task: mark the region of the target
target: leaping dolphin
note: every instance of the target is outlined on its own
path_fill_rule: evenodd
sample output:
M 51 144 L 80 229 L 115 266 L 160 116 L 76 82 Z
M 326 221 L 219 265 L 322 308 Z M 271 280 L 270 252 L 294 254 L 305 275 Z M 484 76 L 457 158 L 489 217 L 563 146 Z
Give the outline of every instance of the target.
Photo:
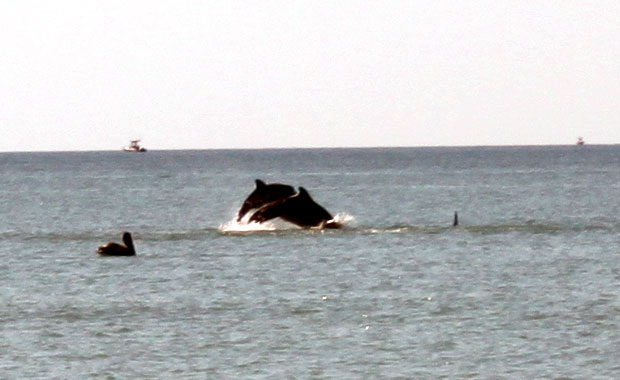
M 278 200 L 287 198 L 295 194 L 295 191 L 293 187 L 288 185 L 276 183 L 267 184 L 259 179 L 255 180 L 256 187 L 254 190 L 246 199 L 238 212 L 237 221 L 240 221 L 250 210 L 259 208 L 267 204 Z
M 278 217 L 284 220 L 304 228 L 316 227 L 323 228 L 340 228 L 342 224 L 334 221 L 332 215 L 324 208 L 313 200 L 309 193 L 303 187 L 299 187 L 299 191 L 297 194 L 268 203 L 259 208 L 250 218 L 249 222 L 256 222 L 261 223 Z

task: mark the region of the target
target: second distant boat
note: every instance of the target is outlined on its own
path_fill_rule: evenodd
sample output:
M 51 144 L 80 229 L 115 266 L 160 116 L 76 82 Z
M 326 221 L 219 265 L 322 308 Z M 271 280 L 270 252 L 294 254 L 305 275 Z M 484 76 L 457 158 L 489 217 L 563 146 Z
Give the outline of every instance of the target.
M 129 146 L 123 148 L 123 149 L 125 152 L 129 152 L 142 153 L 147 151 L 147 149 L 139 145 L 140 140 L 131 140 L 131 142 Z

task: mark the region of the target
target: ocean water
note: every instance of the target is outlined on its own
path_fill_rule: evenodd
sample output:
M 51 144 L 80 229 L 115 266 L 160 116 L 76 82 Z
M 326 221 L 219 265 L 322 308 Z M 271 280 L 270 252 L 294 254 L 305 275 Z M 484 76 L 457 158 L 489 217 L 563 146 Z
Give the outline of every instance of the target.
M 201 151 L 50 153 L 0 153 L 0 379 L 593 379 L 618 379 L 620 368 L 620 146 L 557 147 L 416 148 Z M 342 230 L 302 230 L 278 221 L 262 229 L 234 223 L 235 213 L 258 179 L 305 187 L 317 201 L 346 224 Z M 122 231 L 133 232 L 137 257 L 98 257 L 96 247 L 109 241 L 119 241 Z M 451 227 L 455 210 L 459 216 L 460 226 Z

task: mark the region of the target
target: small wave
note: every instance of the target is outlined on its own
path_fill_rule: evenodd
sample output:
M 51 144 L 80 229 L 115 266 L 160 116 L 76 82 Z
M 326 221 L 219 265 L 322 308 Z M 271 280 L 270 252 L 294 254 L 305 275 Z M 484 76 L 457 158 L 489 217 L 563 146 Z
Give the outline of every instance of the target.
M 454 227 L 450 225 L 418 225 L 404 224 L 372 225 L 359 225 L 353 216 L 345 213 L 335 215 L 333 221 L 342 224 L 342 229 L 303 229 L 293 224 L 276 219 L 265 223 L 251 223 L 246 220 L 238 221 L 234 218 L 218 227 L 210 227 L 182 230 L 165 230 L 158 228 L 143 227 L 132 231 L 135 240 L 139 242 L 201 240 L 214 236 L 231 235 L 248 235 L 265 233 L 282 235 L 299 234 L 303 235 L 320 233 L 325 234 L 350 234 L 373 235 L 391 234 L 396 235 L 418 234 L 423 235 L 435 235 L 459 233 L 467 233 L 477 235 L 493 235 L 510 233 L 531 234 L 550 234 L 596 232 L 607 232 L 617 234 L 620 230 L 620 224 L 614 223 L 550 223 L 530 221 L 502 224 L 461 225 Z M 45 241 L 54 243 L 61 242 L 81 242 L 97 245 L 108 241 L 120 241 L 120 232 L 102 231 L 98 229 L 82 231 L 22 231 L 14 230 L 0 231 L 0 241 Z
M 608 225 L 581 225 L 569 224 L 537 223 L 529 221 L 524 223 L 502 224 L 470 225 L 460 225 L 455 227 L 446 225 L 398 225 L 376 226 L 358 226 L 354 228 L 350 228 L 345 231 L 370 235 L 381 234 L 412 234 L 433 235 L 449 233 L 468 233 L 478 235 L 490 235 L 510 233 L 541 234 L 575 233 L 596 231 L 611 232 L 618 231 L 620 226 Z

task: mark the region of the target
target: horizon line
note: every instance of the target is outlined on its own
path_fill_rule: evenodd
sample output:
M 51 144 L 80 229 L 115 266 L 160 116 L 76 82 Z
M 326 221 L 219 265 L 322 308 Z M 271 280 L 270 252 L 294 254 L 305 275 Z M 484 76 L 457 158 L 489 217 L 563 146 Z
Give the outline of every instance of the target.
M 328 146 L 292 147 L 275 147 L 249 148 L 166 148 L 158 149 L 148 148 L 148 152 L 201 151 L 249 151 L 272 150 L 319 150 L 342 149 L 414 149 L 437 148 L 508 148 L 512 147 L 516 148 L 523 147 L 567 147 L 580 146 L 576 144 L 482 144 L 480 145 L 449 145 L 389 146 Z M 117 152 L 123 152 L 123 149 L 89 149 L 67 150 L 63 149 L 55 150 L 47 150 L 2 150 L 0 153 L 74 153 Z M 602 144 L 596 143 L 587 143 L 580 147 L 595 146 L 611 146 L 620 145 L 620 143 L 606 143 Z

